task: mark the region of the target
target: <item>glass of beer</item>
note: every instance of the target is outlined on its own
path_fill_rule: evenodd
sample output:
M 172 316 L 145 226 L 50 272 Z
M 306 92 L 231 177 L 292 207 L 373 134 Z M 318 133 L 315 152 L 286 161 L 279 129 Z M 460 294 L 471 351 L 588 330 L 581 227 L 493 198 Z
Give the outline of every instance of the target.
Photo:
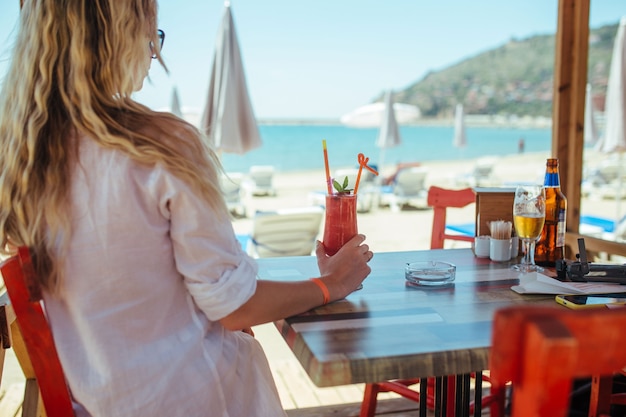
M 325 222 L 323 242 L 327 254 L 332 256 L 348 241 L 358 233 L 357 226 L 357 196 L 352 194 L 338 193 L 340 194 L 326 195 Z
M 541 185 L 519 185 L 516 189 L 513 208 L 514 224 L 516 233 L 522 241 L 523 247 L 523 258 L 520 264 L 512 266 L 514 269 L 524 272 L 542 271 L 543 269 L 535 264 L 534 259 L 535 245 L 536 241 L 541 235 L 545 220 L 545 210 L 546 200 L 544 187 Z

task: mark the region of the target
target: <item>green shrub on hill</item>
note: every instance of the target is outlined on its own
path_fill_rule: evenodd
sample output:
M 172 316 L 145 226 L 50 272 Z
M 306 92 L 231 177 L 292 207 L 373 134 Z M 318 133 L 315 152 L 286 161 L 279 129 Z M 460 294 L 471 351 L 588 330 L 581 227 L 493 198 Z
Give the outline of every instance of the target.
M 397 91 L 394 97 L 394 101 L 418 105 L 424 117 L 437 118 L 447 118 L 452 117 L 456 103 L 463 103 L 467 114 L 535 116 L 551 117 L 552 107 L 552 91 L 554 68 L 555 35 L 537 35 L 521 40 L 512 39 L 504 45 L 463 60 L 442 70 L 430 72 L 420 80 L 401 91 Z M 618 23 L 590 30 L 588 69 L 588 79 L 592 86 L 593 93 L 602 104 L 605 92 L 614 40 L 618 28 Z

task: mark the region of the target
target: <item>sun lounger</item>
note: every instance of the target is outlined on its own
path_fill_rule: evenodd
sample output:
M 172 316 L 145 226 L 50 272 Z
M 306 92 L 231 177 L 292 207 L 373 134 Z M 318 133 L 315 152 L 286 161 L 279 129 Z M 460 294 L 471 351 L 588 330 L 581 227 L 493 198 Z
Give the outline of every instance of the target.
M 595 227 L 600 229 L 604 232 L 613 232 L 615 228 L 615 221 L 611 219 L 596 216 L 586 215 L 580 215 L 580 224 Z
M 403 206 L 408 205 L 426 207 L 427 189 L 425 182 L 428 172 L 425 167 L 412 167 L 401 170 L 397 175 L 393 184 L 388 186 L 383 186 L 381 189 L 380 204 L 384 206 L 389 205 L 393 211 L 399 211 Z
M 626 216 L 622 217 L 617 223 L 615 220 L 598 216 L 588 215 L 581 215 L 580 219 L 579 232 L 581 234 L 613 241 L 626 241 Z
M 615 199 L 619 197 L 623 200 L 626 196 L 626 167 L 622 167 L 623 162 L 618 159 L 612 158 L 603 161 L 595 167 L 590 169 L 584 176 L 581 186 L 581 194 L 584 196 L 592 196 L 598 198 Z
M 455 179 L 458 186 L 465 186 L 474 187 L 489 186 L 493 185 L 493 170 L 495 165 L 496 159 L 492 157 L 484 157 L 477 160 L 474 165 L 471 172 L 463 174 Z
M 229 212 L 237 216 L 246 217 L 247 215 L 247 211 L 245 201 L 245 193 L 242 187 L 242 183 L 244 177 L 243 173 L 235 172 L 227 173 L 221 177 L 221 185 L 224 196 Z
M 264 196 L 262 195 L 272 196 L 276 196 L 276 191 L 273 185 L 273 179 L 275 171 L 274 167 L 270 165 L 256 165 L 249 168 L 249 180 L 247 183 L 247 187 L 250 195 L 257 196 Z
M 324 208 L 317 206 L 312 207 L 296 208 L 256 213 L 253 219 L 253 229 L 248 244 L 248 252 L 251 256 L 259 258 L 264 257 L 295 256 L 311 255 L 314 251 L 315 243 L 320 232 L 321 223 L 324 216 Z

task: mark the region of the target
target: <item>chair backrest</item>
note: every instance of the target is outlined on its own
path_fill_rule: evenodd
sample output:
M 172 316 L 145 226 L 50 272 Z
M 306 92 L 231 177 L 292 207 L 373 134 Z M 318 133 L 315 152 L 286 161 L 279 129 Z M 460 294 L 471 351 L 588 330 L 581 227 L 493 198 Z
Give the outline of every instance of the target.
M 275 170 L 273 166 L 269 165 L 256 165 L 250 167 L 249 171 L 249 175 L 252 180 L 257 187 L 273 187 L 273 178 Z
M 496 159 L 492 157 L 485 157 L 478 159 L 475 163 L 473 170 L 473 175 L 478 179 L 484 179 L 490 177 L 493 172 L 496 163 Z
M 496 311 L 493 327 L 489 369 L 491 376 L 492 389 L 502 393 L 505 383 L 512 382 L 514 391 L 511 417 L 534 416 L 558 417 L 567 415 L 573 379 L 592 376 L 611 376 L 626 367 L 626 331 L 626 308 L 572 310 L 560 307 L 515 306 Z M 504 416 L 504 402 L 501 398 L 498 409 L 499 414 L 491 417 Z M 610 403 L 610 394 L 605 400 Z
M 431 249 L 443 249 L 445 240 L 473 241 L 473 237 L 469 236 L 461 235 L 446 234 L 446 217 L 448 208 L 463 208 L 475 202 L 476 197 L 474 191 L 470 188 L 455 190 L 446 189 L 435 186 L 431 186 L 428 191 L 427 204 L 433 208 L 433 220 L 431 238 Z
M 403 196 L 416 196 L 421 194 L 426 189 L 425 182 L 428 171 L 425 167 L 411 167 L 409 168 L 405 168 L 399 171 L 395 179 L 394 192 L 395 194 Z
M 622 171 L 619 160 L 604 160 L 597 169 L 598 176 L 603 182 L 607 184 L 613 181 L 618 180 L 621 172 L 623 178 L 625 174 Z
M 235 203 L 241 200 L 242 187 L 243 173 L 233 172 L 231 173 L 227 173 L 222 175 L 221 180 L 221 185 L 223 194 L 225 199 L 227 203 Z
M 285 209 L 269 212 L 257 212 L 253 219 L 252 235 L 249 241 L 249 253 L 255 257 L 265 257 L 298 256 L 309 255 L 313 252 L 324 214 L 324 208 L 317 206 L 303 208 Z
M 246 191 L 253 196 L 273 196 L 277 194 L 273 184 L 273 180 L 275 171 L 274 167 L 270 165 L 256 165 L 250 167 L 248 175 L 249 179 L 246 183 Z
M 43 309 L 41 292 L 35 273 L 28 248 L 20 247 L 17 255 L 11 257 L 0 263 L 0 269 L 19 328 L 31 363 L 35 374 L 44 406 L 48 417 L 65 417 L 74 415 L 70 394 L 58 356 L 48 322 Z

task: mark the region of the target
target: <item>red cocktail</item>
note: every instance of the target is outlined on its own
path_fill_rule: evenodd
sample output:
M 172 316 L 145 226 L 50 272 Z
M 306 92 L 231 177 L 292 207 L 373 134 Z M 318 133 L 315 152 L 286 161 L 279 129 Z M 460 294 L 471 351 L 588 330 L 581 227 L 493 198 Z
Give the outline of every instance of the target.
M 328 255 L 333 255 L 348 241 L 358 233 L 357 228 L 357 196 L 348 194 L 326 195 L 325 224 L 323 242 Z

